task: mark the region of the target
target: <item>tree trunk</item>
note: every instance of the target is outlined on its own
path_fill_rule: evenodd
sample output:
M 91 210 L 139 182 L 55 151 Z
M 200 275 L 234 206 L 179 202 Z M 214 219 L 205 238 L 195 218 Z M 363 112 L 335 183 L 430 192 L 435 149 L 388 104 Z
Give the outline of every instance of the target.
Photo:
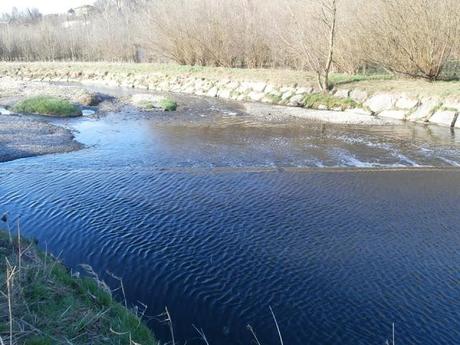
M 328 23 L 329 29 L 330 29 L 329 34 L 329 41 L 328 54 L 323 77 L 323 92 L 327 93 L 329 90 L 329 76 L 332 65 L 334 53 L 335 44 L 336 30 L 337 8 L 337 0 L 331 0 L 329 9 L 331 17 L 330 18 L 330 23 Z

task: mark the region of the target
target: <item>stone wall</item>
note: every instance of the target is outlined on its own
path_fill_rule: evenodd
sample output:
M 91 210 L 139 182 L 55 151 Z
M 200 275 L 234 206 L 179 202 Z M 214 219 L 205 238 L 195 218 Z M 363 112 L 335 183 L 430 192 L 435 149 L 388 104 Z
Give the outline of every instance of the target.
M 105 71 L 97 72 L 74 71 L 63 69 L 54 70 L 47 68 L 32 66 L 28 68 L 3 68 L 2 74 L 8 76 L 25 80 L 95 83 L 111 87 L 125 87 L 157 91 L 174 92 L 242 101 L 249 101 L 297 107 L 303 107 L 305 98 L 309 95 L 320 92 L 311 87 L 286 86 L 274 85 L 258 81 L 241 81 L 225 79 L 219 80 L 207 79 L 189 75 L 175 76 L 159 73 L 113 73 Z M 332 95 L 337 98 L 353 100 L 357 112 L 378 117 L 460 128 L 460 123 L 458 119 L 460 111 L 460 92 L 458 98 L 428 97 L 417 97 L 385 92 L 370 94 L 364 90 L 358 89 L 345 89 L 341 88 L 332 91 Z M 330 109 L 327 105 L 318 104 L 317 109 L 342 110 L 337 107 Z M 349 108 L 343 115 L 345 116 L 351 112 Z

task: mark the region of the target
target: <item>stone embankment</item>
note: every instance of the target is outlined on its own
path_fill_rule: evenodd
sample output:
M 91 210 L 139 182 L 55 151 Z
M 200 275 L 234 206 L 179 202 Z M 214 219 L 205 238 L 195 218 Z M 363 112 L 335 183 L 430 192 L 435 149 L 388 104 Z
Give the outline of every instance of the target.
M 224 79 L 218 80 L 198 77 L 191 75 L 171 76 L 166 73 L 130 73 L 104 71 L 102 64 L 99 72 L 76 71 L 69 68 L 62 68 L 56 69 L 32 66 L 28 67 L 8 68 L 3 67 L 0 71 L 2 75 L 24 80 L 35 80 L 57 82 L 74 82 L 100 84 L 111 87 L 126 87 L 157 91 L 174 92 L 242 101 L 258 102 L 270 104 L 297 107 L 305 107 L 307 98 L 318 93 L 313 87 L 273 85 L 269 83 L 258 81 L 245 81 Z M 340 88 L 332 91 L 331 96 L 337 101 L 321 103 L 321 97 L 315 100 L 314 109 L 341 111 L 346 110 L 343 115 L 345 117 L 352 113 L 372 115 L 378 118 L 391 119 L 460 128 L 460 91 L 458 97 L 422 96 L 407 95 L 402 93 L 378 92 L 372 94 L 362 89 L 350 89 Z

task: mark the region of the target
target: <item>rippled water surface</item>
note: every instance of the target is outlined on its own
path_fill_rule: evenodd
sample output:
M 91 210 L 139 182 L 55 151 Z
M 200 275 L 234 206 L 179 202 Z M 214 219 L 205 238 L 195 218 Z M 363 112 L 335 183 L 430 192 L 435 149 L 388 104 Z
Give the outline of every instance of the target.
M 0 165 L 0 209 L 21 218 L 24 230 L 75 269 L 79 263 L 89 263 L 114 287 L 118 284 L 105 272 L 109 271 L 122 277 L 131 303 L 141 301 L 149 306 L 147 314 L 156 316 L 168 305 L 178 338 L 191 344 L 200 344 L 192 325 L 202 328 L 212 344 L 250 344 L 251 336 L 246 326 L 251 325 L 263 345 L 277 344 L 277 333 L 268 307 L 273 308 L 286 344 L 383 345 L 391 333 L 391 323 L 396 322 L 396 343 L 454 345 L 460 343 L 460 169 L 460 134 L 443 128 L 410 125 L 374 128 L 325 125 L 296 120 L 258 119 L 243 114 L 238 106 L 193 98 L 183 98 L 179 103 L 187 105 L 177 114 L 136 114 L 131 109 L 99 119 L 57 121 L 78 131 L 76 138 L 88 146 L 79 152 L 18 160 Z M 151 317 L 150 324 L 161 339 L 168 340 L 167 328 Z M 405 167 L 419 167 L 414 170 L 398 169 Z

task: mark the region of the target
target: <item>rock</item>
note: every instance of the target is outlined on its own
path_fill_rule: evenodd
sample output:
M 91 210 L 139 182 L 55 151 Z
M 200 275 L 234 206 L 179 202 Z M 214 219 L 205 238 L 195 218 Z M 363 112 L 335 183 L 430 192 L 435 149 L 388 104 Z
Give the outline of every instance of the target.
M 396 108 L 406 110 L 411 110 L 418 106 L 419 104 L 419 100 L 406 97 L 402 97 L 398 99 L 396 103 Z
M 366 106 L 372 111 L 376 113 L 379 113 L 385 110 L 389 110 L 393 108 L 394 108 L 396 102 L 396 98 L 394 95 L 390 94 L 377 94 L 368 99 L 365 103 L 365 107 Z
M 242 82 L 238 88 L 237 91 L 241 93 L 246 93 L 252 90 L 252 83 L 248 82 Z
M 456 123 L 455 121 L 454 127 L 456 128 L 460 128 L 460 116 L 457 116 Z
M 276 89 L 274 89 L 269 92 L 267 94 L 272 96 L 281 98 L 282 97 L 282 93 L 278 90 Z
M 328 110 L 328 107 L 325 105 L 320 105 L 316 108 L 319 110 Z
M 352 109 L 345 109 L 345 112 L 349 112 L 354 114 L 358 114 L 368 116 L 372 116 L 372 112 L 369 111 L 364 109 L 359 108 L 356 108 Z
M 264 92 L 264 91 L 267 86 L 267 84 L 263 82 L 254 82 L 256 83 L 252 83 L 252 90 L 256 91 L 254 92 L 260 92 L 258 93 Z
M 259 93 L 263 92 L 267 86 L 267 84 L 263 82 L 247 82 L 247 81 L 241 83 L 238 88 L 238 91 L 242 93 L 246 93 L 251 91 Z
M 262 100 L 265 96 L 266 95 L 262 92 L 258 92 L 252 91 L 254 92 L 250 92 L 249 95 L 248 94 L 250 100 L 255 101 L 257 102 Z
M 275 102 L 275 101 L 273 97 L 269 97 L 265 96 L 261 101 L 261 102 L 270 104 L 274 104 Z
M 355 101 L 358 102 L 362 103 L 363 102 L 368 98 L 368 93 L 365 91 L 358 89 L 354 89 L 349 93 L 349 97 Z
M 301 106 L 305 103 L 303 102 L 304 100 L 306 95 L 304 94 L 297 94 L 293 96 L 289 99 L 289 100 L 287 104 L 290 106 Z
M 443 107 L 449 109 L 455 110 L 460 112 L 460 101 L 459 99 L 455 99 L 450 98 L 443 100 Z
M 226 99 L 230 99 L 231 97 L 231 92 L 233 91 L 225 88 L 222 89 L 220 89 L 217 94 L 217 97 Z
M 79 96 L 77 100 L 78 102 L 79 103 L 85 106 L 96 106 L 102 102 L 102 97 L 100 97 L 97 93 L 89 92 L 85 92 L 80 96 Z
M 450 127 L 454 127 L 458 112 L 452 111 L 442 110 L 444 111 L 438 111 L 435 113 L 433 115 L 429 120 L 430 123 L 433 123 L 439 125 Z
M 218 91 L 219 91 L 217 87 L 212 87 L 206 94 L 206 96 L 211 97 L 217 97 L 218 93 Z
M 440 101 L 438 99 L 428 98 L 430 99 L 426 99 L 422 100 L 421 105 L 412 113 L 408 116 L 408 120 L 413 121 L 424 121 L 429 118 L 432 114 L 433 110 L 438 106 L 440 105 Z
M 184 93 L 189 94 L 194 94 L 196 91 L 194 87 L 195 86 L 190 86 L 186 88 L 183 91 Z
M 235 99 L 238 101 L 245 101 L 247 100 L 247 96 L 245 94 L 241 94 Z
M 280 90 L 281 93 L 283 94 L 288 92 L 292 92 L 292 94 L 295 94 L 296 90 L 295 88 L 291 87 L 282 87 Z
M 288 100 L 290 98 L 294 95 L 294 91 L 290 90 L 285 92 L 284 92 L 281 97 L 281 100 L 284 101 Z
M 399 120 L 405 120 L 407 112 L 408 111 L 398 110 L 385 110 L 378 114 L 379 117 L 396 119 Z
M 268 83 L 264 91 L 266 94 L 270 94 L 275 90 L 274 86 L 273 86 L 269 84 Z
M 308 94 L 312 93 L 313 89 L 314 88 L 308 87 L 300 87 L 295 90 L 295 94 L 297 95 L 301 95 L 300 94 L 304 96 L 304 98 L 306 94 Z
M 240 85 L 240 83 L 236 81 L 231 81 L 225 85 L 225 88 L 231 92 L 232 91 L 236 90 Z
M 335 92 L 334 96 L 341 98 L 349 98 L 350 96 L 350 90 L 343 89 L 339 89 Z

